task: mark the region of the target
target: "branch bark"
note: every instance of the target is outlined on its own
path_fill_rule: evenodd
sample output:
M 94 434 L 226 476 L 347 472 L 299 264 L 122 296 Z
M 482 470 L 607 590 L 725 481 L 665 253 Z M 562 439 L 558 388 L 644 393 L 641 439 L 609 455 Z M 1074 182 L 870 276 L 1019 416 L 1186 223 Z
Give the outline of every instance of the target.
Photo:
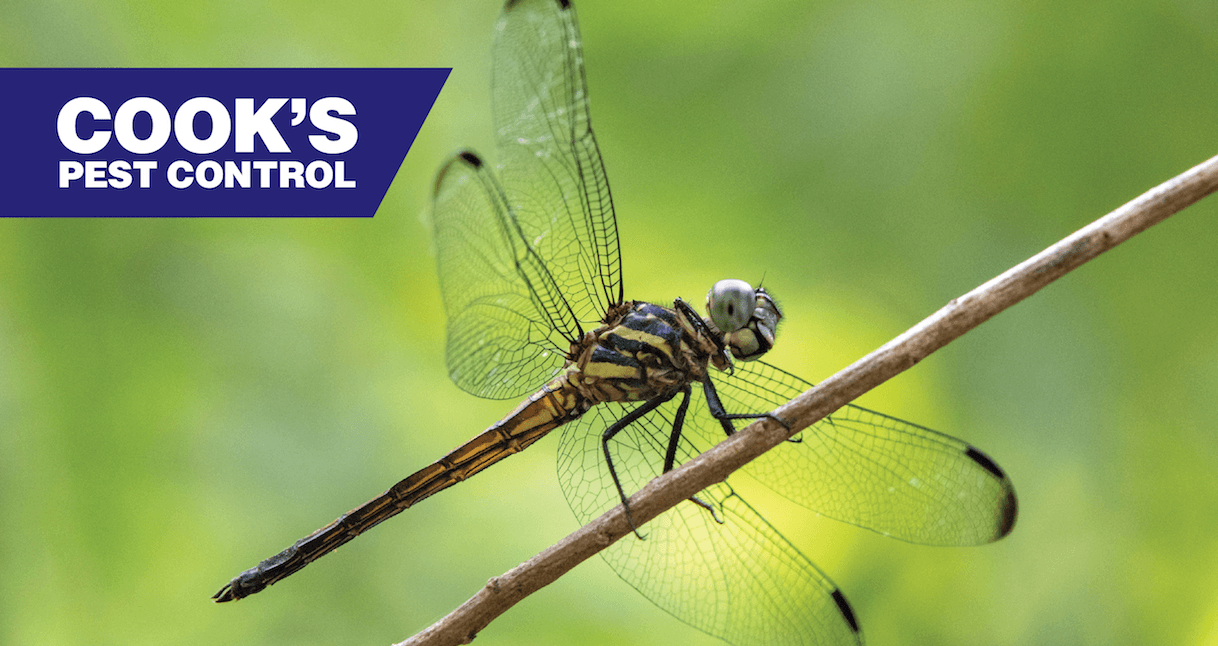
M 757 421 L 686 464 L 654 480 L 629 499 L 634 519 L 641 525 L 712 484 L 720 482 L 743 465 L 876 386 L 907 369 L 956 338 L 1091 259 L 1188 206 L 1218 189 L 1218 155 L 1155 187 L 1007 271 L 959 297 L 891 341 L 779 408 L 775 413 L 790 424 L 790 430 L 768 420 Z M 397 646 L 466 644 L 498 615 L 631 531 L 621 504 L 539 554 L 502 575 L 491 579 L 479 592 L 447 616 Z

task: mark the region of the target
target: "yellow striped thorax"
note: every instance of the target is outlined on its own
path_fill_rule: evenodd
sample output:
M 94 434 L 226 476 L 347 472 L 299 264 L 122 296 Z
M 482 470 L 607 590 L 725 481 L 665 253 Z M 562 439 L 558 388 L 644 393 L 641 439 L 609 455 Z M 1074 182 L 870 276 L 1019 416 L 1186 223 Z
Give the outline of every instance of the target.
M 704 324 L 691 322 L 679 311 L 640 301 L 621 303 L 610 310 L 604 326 L 589 334 L 572 348 L 572 362 L 565 376 L 569 382 L 594 401 L 643 401 L 675 392 L 686 384 L 706 379 L 708 361 L 712 361 L 717 368 L 725 369 L 727 360 L 717 343 L 698 329 L 709 331 Z

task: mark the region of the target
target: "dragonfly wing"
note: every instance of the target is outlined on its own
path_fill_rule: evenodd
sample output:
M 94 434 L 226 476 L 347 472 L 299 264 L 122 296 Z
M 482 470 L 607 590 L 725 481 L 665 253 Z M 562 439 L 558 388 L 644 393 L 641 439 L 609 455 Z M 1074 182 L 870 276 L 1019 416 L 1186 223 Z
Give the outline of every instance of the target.
M 576 319 L 596 326 L 611 305 L 622 301 L 621 264 L 615 216 L 607 178 L 591 126 L 580 39 L 574 9 L 561 0 L 508 1 L 500 20 L 493 52 L 492 103 L 505 200 L 524 240 L 543 258 L 559 293 L 542 296 L 570 307 Z M 533 276 L 528 267 L 523 270 L 529 282 L 545 282 Z
M 474 153 L 460 153 L 443 168 L 437 180 L 433 214 L 440 279 L 448 323 L 447 356 L 450 375 L 461 388 L 483 397 L 508 398 L 529 394 L 561 368 L 566 351 L 590 329 L 598 326 L 610 306 L 622 300 L 621 266 L 615 218 L 606 175 L 590 124 L 579 35 L 573 8 L 558 0 L 523 0 L 505 5 L 493 53 L 493 97 L 500 179 Z
M 539 265 L 538 258 L 513 228 L 503 192 L 487 165 L 472 152 L 461 152 L 442 168 L 436 181 L 432 212 L 439 278 L 447 321 L 447 363 L 451 379 L 464 390 L 479 396 L 493 398 L 518 397 L 534 391 L 562 367 L 570 341 L 553 323 L 555 318 L 563 319 L 564 310 L 546 310 L 534 287 L 526 281 L 519 267 Z
M 820 514 L 915 543 L 939 545 L 973 545 L 997 540 L 1011 531 L 1018 506 L 1011 481 L 987 455 L 961 440 L 854 405 L 848 405 L 802 432 L 800 442 L 783 444 L 741 469 L 785 497 Z M 760 361 L 736 363 L 733 374 L 713 374 L 716 389 L 728 413 L 768 412 L 813 386 L 808 382 Z M 704 443 L 723 439 L 722 427 L 705 411 L 691 410 L 690 433 L 702 433 Z
M 685 501 L 641 527 L 645 541 L 629 535 L 600 552 L 620 577 L 661 608 L 690 625 L 733 644 L 765 646 L 861 644 L 861 636 L 852 611 L 833 582 L 771 526 L 728 485 L 720 483 L 698 493 L 698 498 L 715 509 L 715 516 L 695 503 Z M 601 404 L 564 428 L 559 450 L 559 476 L 563 491 L 581 524 L 620 503 L 601 450 L 601 432 L 639 404 Z M 660 473 L 677 400 L 672 400 L 620 432 L 610 443 L 614 464 L 625 490 L 632 494 Z M 704 449 L 682 440 L 677 458 L 684 462 Z M 701 393 L 696 390 L 690 409 L 707 405 Z

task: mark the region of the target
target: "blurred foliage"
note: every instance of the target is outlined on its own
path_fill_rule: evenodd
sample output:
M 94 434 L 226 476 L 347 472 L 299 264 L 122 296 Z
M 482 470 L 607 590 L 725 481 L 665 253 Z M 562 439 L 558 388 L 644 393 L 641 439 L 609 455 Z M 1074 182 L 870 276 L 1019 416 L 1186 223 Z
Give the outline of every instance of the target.
M 419 506 L 257 597 L 217 608 L 207 598 L 224 582 L 488 426 L 515 404 L 475 400 L 449 384 L 443 364 L 443 322 L 424 214 L 434 171 L 449 152 L 468 144 L 492 156 L 488 81 L 496 2 L 12 2 L 0 4 L 0 66 L 451 66 L 455 70 L 375 220 L 8 220 L 0 229 L 0 644 L 381 644 L 407 637 L 463 601 L 486 581 L 556 541 L 576 526 L 554 481 L 552 439 Z M 579 4 L 595 123 L 618 208 L 628 297 L 651 299 L 698 298 L 719 277 L 764 278 L 788 314 L 773 362 L 815 380 L 823 379 L 961 294 L 1141 192 L 1218 152 L 1218 6 L 1211 0 L 1034 0 L 697 3 L 587 0 Z M 911 546 L 764 501 L 772 519 L 844 588 L 872 644 L 1218 644 L 1218 324 L 1215 198 L 1210 198 L 1066 277 L 862 399 L 863 404 L 955 434 L 983 448 L 1013 476 L 1022 510 L 1013 535 L 992 546 L 958 549 Z M 595 559 L 513 610 L 479 636 L 486 644 L 717 644 L 657 611 Z

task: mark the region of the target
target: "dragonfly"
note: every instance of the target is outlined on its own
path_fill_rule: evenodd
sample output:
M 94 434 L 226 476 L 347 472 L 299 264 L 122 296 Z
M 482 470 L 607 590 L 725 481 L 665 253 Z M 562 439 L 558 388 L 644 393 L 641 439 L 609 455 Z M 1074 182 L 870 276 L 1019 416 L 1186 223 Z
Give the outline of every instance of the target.
M 733 278 L 716 283 L 708 292 L 705 318 L 679 297 L 671 305 L 625 300 L 615 211 L 601 155 L 591 125 L 582 49 L 575 11 L 567 0 L 508 0 L 500 19 L 493 51 L 492 98 L 499 163 L 496 170 L 473 151 L 459 151 L 442 167 L 433 186 L 432 222 L 447 328 L 446 363 L 455 385 L 482 398 L 525 400 L 510 414 L 458 448 L 373 499 L 233 579 L 212 598 L 228 602 L 261 591 L 372 527 L 559 430 L 558 472 L 563 494 L 582 523 L 621 503 L 629 516 L 628 494 L 734 433 L 739 422 L 763 417 L 813 384 L 760 359 L 774 346 L 782 311 L 767 290 Z M 700 492 L 601 552 L 619 577 L 676 618 L 734 645 L 862 644 L 858 618 L 838 587 L 725 481 Z M 1011 532 L 1018 509 L 1009 477 L 986 454 L 961 440 L 864 408 L 849 404 L 744 467 L 743 471 L 779 494 L 819 514 L 916 544 L 975 545 L 997 540 Z

